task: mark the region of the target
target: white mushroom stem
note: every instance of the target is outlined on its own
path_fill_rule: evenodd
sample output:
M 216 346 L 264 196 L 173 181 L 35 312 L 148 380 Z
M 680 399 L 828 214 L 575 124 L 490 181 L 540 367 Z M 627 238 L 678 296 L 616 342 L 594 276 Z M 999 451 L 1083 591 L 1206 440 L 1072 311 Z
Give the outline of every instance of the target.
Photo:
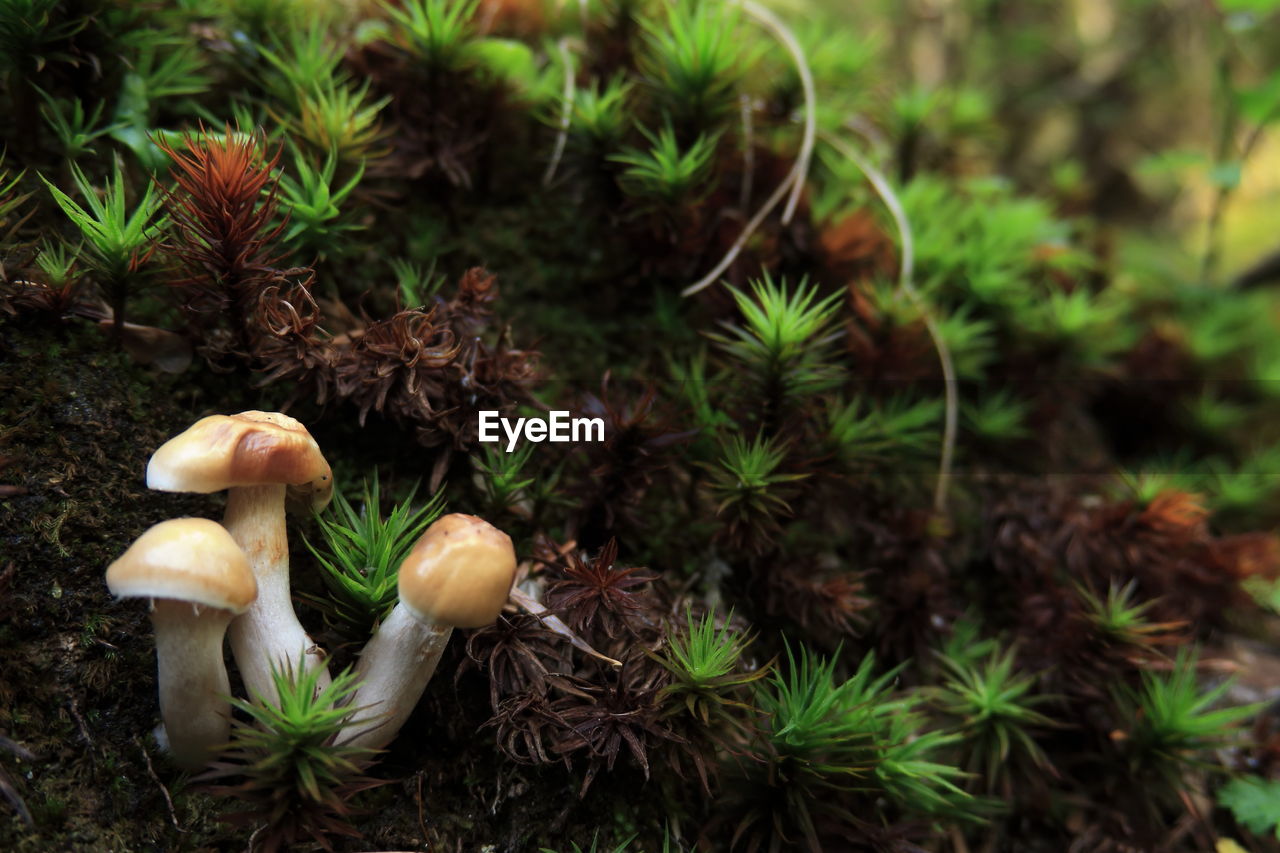
M 397 604 L 362 650 L 355 671 L 359 686 L 349 704 L 361 709 L 336 739 L 339 744 L 379 749 L 391 742 L 412 713 L 435 670 L 452 632 L 452 627 L 422 623 L 402 604 Z
M 199 768 L 209 761 L 217 748 L 228 743 L 230 729 L 229 684 L 223 658 L 223 639 L 232 616 L 230 611 L 169 599 L 154 599 L 151 613 L 157 649 L 159 701 L 170 751 L 174 762 L 187 769 Z
M 272 673 L 272 665 L 279 671 L 296 671 L 302 657 L 308 670 L 323 669 L 316 690 L 323 690 L 330 682 L 324 653 L 307 634 L 295 616 L 290 593 L 289 560 L 284 504 L 286 489 L 285 485 L 240 486 L 229 489 L 223 524 L 245 554 L 258 586 L 258 596 L 245 612 L 232 621 L 228 633 L 233 653 L 248 693 L 255 702 L 261 697 L 269 701 L 277 699 Z

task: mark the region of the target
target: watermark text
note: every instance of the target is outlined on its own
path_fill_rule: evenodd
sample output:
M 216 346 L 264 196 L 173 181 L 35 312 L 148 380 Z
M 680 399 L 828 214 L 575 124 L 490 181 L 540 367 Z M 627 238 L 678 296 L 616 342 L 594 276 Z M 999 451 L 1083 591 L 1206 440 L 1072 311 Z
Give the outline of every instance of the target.
M 502 435 L 506 438 L 505 452 L 512 452 L 521 439 L 536 443 L 547 441 L 558 443 L 604 441 L 604 418 L 572 417 L 570 412 L 565 410 L 550 410 L 547 419 L 531 418 L 503 418 L 497 410 L 483 410 L 478 413 L 478 437 L 480 442 L 493 443 L 502 441 Z

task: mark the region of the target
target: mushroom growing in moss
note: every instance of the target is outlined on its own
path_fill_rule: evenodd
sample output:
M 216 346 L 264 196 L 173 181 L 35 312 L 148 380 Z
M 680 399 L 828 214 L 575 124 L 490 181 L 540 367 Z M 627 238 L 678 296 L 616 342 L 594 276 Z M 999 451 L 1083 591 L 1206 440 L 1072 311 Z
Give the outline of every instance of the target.
M 160 447 L 152 456 L 147 467 L 147 486 L 161 491 L 208 493 L 225 489 L 229 490 L 223 524 L 247 557 L 260 591 L 257 600 L 244 614 L 233 621 L 229 630 L 232 650 L 250 696 L 271 699 L 276 695 L 271 670 L 297 665 L 302 656 L 308 669 L 325 668 L 325 654 L 310 638 L 297 619 L 290 596 L 289 560 L 285 513 L 286 492 L 309 499 L 313 508 L 321 509 L 332 495 L 332 473 L 312 436 L 297 420 L 279 413 L 248 411 L 235 415 L 206 417 Z M 321 689 L 330 683 L 326 668 L 318 682 Z
M 516 559 L 510 537 L 479 517 L 454 513 L 438 519 L 423 534 L 398 571 L 399 602 L 362 651 L 355 671 L 360 684 L 351 704 L 370 712 L 352 721 L 337 741 L 346 745 L 379 748 L 393 740 L 419 700 L 455 627 L 480 627 L 494 622 L 508 598 L 515 577 Z
M 227 742 L 230 728 L 229 685 L 222 652 L 224 634 L 234 615 L 244 612 L 257 595 L 257 586 L 243 551 L 221 525 L 206 519 L 182 518 L 162 522 L 147 530 L 124 554 L 107 568 L 106 585 L 115 596 L 151 598 L 157 651 L 160 708 L 169 749 L 175 762 L 186 768 L 198 768 L 211 757 L 212 749 Z

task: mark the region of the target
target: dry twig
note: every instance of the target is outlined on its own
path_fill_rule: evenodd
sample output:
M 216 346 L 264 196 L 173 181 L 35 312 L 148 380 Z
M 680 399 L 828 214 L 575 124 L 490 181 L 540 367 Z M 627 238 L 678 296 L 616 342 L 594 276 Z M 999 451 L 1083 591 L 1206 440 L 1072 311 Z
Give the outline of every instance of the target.
M 165 800 L 171 821 L 175 829 L 182 833 L 188 832 L 180 824 L 177 818 L 174 803 L 168 790 L 156 773 L 150 756 L 144 745 L 138 737 L 134 736 L 133 741 L 143 756 L 148 774 L 159 788 Z
M 934 509 L 940 516 L 946 512 L 946 498 L 950 482 L 958 420 L 958 390 L 953 360 L 948 347 L 940 332 L 930 307 L 914 285 L 914 243 L 909 221 L 898 197 L 883 174 L 855 148 L 836 136 L 824 133 L 823 139 L 845 157 L 856 164 L 870 182 L 893 217 L 900 235 L 901 255 L 898 289 L 899 294 L 905 293 L 916 305 L 937 351 L 943 375 L 945 394 L 945 415 L 938 474 L 934 497 Z

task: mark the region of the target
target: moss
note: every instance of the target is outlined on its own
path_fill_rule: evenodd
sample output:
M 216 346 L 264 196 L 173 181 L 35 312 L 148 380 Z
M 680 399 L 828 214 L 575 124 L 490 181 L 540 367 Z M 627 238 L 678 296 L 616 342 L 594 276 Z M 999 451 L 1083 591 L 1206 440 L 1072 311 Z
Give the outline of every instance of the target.
M 3 471 L 5 482 L 24 487 L 27 493 L 0 500 L 0 537 L 11 573 L 0 619 L 0 667 L 6 674 L 0 695 L 0 725 L 9 737 L 36 753 L 37 760 L 22 766 L 21 791 L 37 824 L 32 833 L 13 820 L 0 823 L 0 847 L 11 850 L 135 849 L 144 839 L 162 840 L 165 830 L 142 825 L 139 815 L 165 814 L 161 791 L 151 780 L 138 743 L 154 724 L 154 702 L 139 700 L 154 695 L 154 664 L 145 612 L 112 602 L 101 580 L 105 565 L 147 526 L 170 515 L 199 512 L 201 499 L 146 493 L 141 476 L 150 447 L 188 416 L 175 402 L 176 378 L 156 378 L 114 353 L 102 334 L 94 327 L 9 321 L 0 327 L 0 409 L 4 454 L 15 461 Z
M 482 514 L 511 534 L 542 590 L 554 589 L 561 556 L 578 561 L 616 540 L 621 564 L 654 572 L 622 636 L 611 620 L 570 619 L 587 642 L 616 657 L 670 643 L 670 616 L 717 601 L 760 640 L 752 668 L 787 648 L 845 650 L 832 684 L 869 648 L 902 678 L 888 702 L 912 702 L 939 677 L 933 659 L 964 609 L 1019 650 L 1017 662 L 1062 700 L 1073 726 L 1044 735 L 1063 775 L 1023 773 L 991 826 L 967 831 L 868 776 L 846 787 L 825 783 L 865 769 L 825 763 L 807 847 L 898 850 L 962 845 L 992 849 L 1192 849 L 1210 829 L 1166 837 L 1163 824 L 1186 827 L 1176 810 L 1135 819 L 1161 798 L 1127 779 L 1112 690 L 1157 659 L 1102 648 L 1082 614 L 1080 588 L 1137 582 L 1160 625 L 1188 623 L 1188 639 L 1237 634 L 1238 577 L 1280 572 L 1279 506 L 1276 398 L 1260 386 L 1279 361 L 1275 292 L 1208 287 L 1221 234 L 1181 252 L 1171 235 L 1185 227 L 1146 200 L 1139 155 L 1225 147 L 1245 126 L 1204 134 L 1204 114 L 1159 67 L 1220 68 L 1224 91 L 1265 70 L 1234 66 L 1270 43 L 1239 28 L 1219 42 L 1166 37 L 1221 21 L 1157 3 L 1103 35 L 1076 40 L 1051 4 L 1021 4 L 1014 16 L 968 16 L 969 51 L 900 3 L 863 8 L 842 27 L 817 4 L 801 40 L 814 79 L 820 135 L 793 216 L 776 209 L 743 229 L 804 155 L 802 84 L 768 26 L 728 33 L 630 2 L 558 12 L 523 2 L 482 3 L 483 32 L 521 40 L 484 43 L 485 64 L 515 48 L 522 61 L 425 75 L 398 47 L 397 27 L 373 8 L 303 33 L 296 14 L 249 20 L 241 13 L 196 5 L 45 2 L 67 16 L 103 8 L 35 73 L 10 75 L 12 206 L 0 196 L 0 730 L 38 756 L 0 753 L 37 826 L 0 819 L 0 850 L 243 850 L 255 828 L 219 822 L 237 803 L 209 797 L 168 763 L 149 737 L 158 717 L 151 629 L 142 603 L 110 600 L 102 570 L 147 526 L 183 514 L 218 517 L 223 497 L 153 494 L 142 483 L 148 453 L 203 414 L 253 409 L 289 411 L 331 452 L 337 486 L 351 493 L 376 470 L 389 500 L 444 484 L 451 509 Z M 607 849 L 638 832 L 636 847 L 660 850 L 664 823 L 722 848 L 753 804 L 780 817 L 808 810 L 748 701 L 730 741 L 713 747 L 668 708 L 652 659 L 627 681 L 529 627 L 493 640 L 547 645 L 510 658 L 556 679 L 505 678 L 503 656 L 467 667 L 460 636 L 378 773 L 392 782 L 356 797 L 362 840 L 335 840 L 338 849 Z M 256 166 L 208 154 L 201 183 L 167 198 L 169 222 L 130 295 L 129 318 L 185 331 L 198 351 L 190 370 L 172 377 L 132 364 L 106 332 L 72 315 L 92 312 L 104 275 L 40 179 L 125 172 L 131 204 L 171 179 L 144 130 L 172 142 L 199 117 L 216 127 L 228 118 L 272 141 Z M 362 174 L 342 209 L 351 234 L 304 250 L 275 239 L 271 151 L 282 145 L 285 188 L 306 169 L 289 148 L 320 139 L 298 114 L 307 94 L 364 84 L 384 132 L 373 141 L 368 116 L 345 124 L 344 176 Z M 500 405 L 525 415 L 560 407 L 607 414 L 607 443 L 535 449 L 497 490 L 468 451 L 469 431 L 413 432 L 439 415 L 466 427 L 493 382 Z M 659 210 L 646 199 L 679 195 L 681 174 L 638 176 L 617 158 L 662 126 L 677 128 L 667 154 L 714 135 L 700 191 Z M 302 517 L 288 526 L 299 617 L 341 669 L 359 653 L 302 596 L 325 591 L 301 537 L 318 540 L 316 524 Z M 129 126 L 75 155 L 38 112 L 34 86 Z M 895 182 L 914 240 L 915 299 L 903 299 L 906 245 L 858 157 L 841 155 L 851 118 Z M 1072 68 L 1090 68 L 1100 56 L 1120 57 L 1116 80 L 1078 98 L 1057 142 L 1039 131 Z M 742 96 L 743 112 L 688 114 L 696 53 L 722 66 L 713 90 Z M 936 35 L 951 73 L 934 89 L 903 79 L 902 38 L 927 52 Z M 721 284 L 681 296 L 740 240 L 745 244 L 722 278 L 744 294 L 762 276 L 781 292 L 743 303 Z M 585 96 L 563 104 L 562 88 L 628 87 L 602 126 Z M 475 265 L 496 275 L 499 297 L 481 318 L 489 280 L 449 304 L 450 282 Z M 321 55 L 317 74 L 285 75 L 264 57 L 308 45 Z M 1114 473 L 1168 467 L 1160 487 L 1113 494 Z M 1262 768 L 1269 734 L 1213 758 Z M 833 306 L 818 323 L 781 295 L 809 289 Z M 451 335 L 466 351 L 426 382 L 409 367 L 444 355 Z M 77 256 L 76 273 L 50 274 L 42 245 Z M 506 347 L 541 351 L 540 381 L 522 384 L 527 361 Z M 692 776 L 690 753 L 719 769 L 720 790 Z M 395 287 L 408 263 L 443 286 Z M 915 746 L 952 724 L 935 710 Z M 961 426 L 953 448 L 943 423 L 960 406 Z M 926 773 L 945 780 L 958 749 Z M 534 736 L 546 754 L 511 747 Z

